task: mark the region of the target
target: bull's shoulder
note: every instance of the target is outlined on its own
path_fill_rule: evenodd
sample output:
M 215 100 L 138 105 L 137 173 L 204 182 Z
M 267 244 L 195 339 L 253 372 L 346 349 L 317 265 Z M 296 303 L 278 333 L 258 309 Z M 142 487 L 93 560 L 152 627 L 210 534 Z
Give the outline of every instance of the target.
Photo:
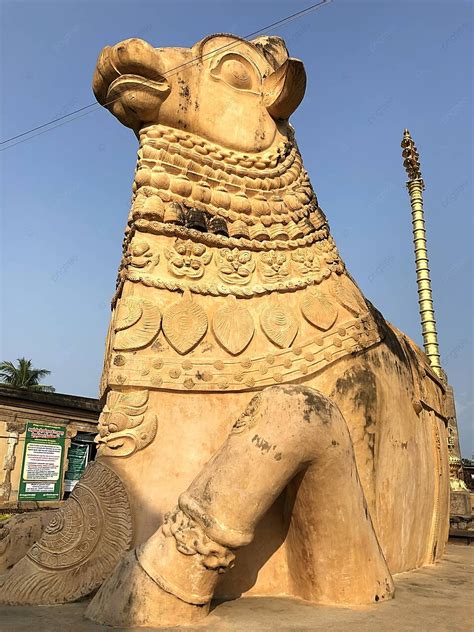
M 376 308 L 370 305 L 370 309 L 379 329 L 380 336 L 384 343 L 390 350 L 410 371 L 412 376 L 415 399 L 419 401 L 420 406 L 432 410 L 441 417 L 446 417 L 446 383 L 433 370 L 426 354 L 412 339 L 389 322 L 383 316 Z

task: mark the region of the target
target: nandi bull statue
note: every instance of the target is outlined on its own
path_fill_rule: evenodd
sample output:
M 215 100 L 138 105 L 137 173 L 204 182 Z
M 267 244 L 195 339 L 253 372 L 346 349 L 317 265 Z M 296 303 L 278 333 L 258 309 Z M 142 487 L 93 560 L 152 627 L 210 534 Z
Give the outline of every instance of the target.
M 101 51 L 92 84 L 98 101 L 137 135 L 140 144 L 131 205 L 107 342 L 101 390 L 104 404 L 99 422 L 98 455 L 70 497 L 28 552 L 2 579 L 1 601 L 14 604 L 55 604 L 76 600 L 96 591 L 86 615 L 99 622 L 120 626 L 161 626 L 190 624 L 206 615 L 212 598 L 233 599 L 243 594 L 292 596 L 323 604 L 369 604 L 393 597 L 392 575 L 434 562 L 442 555 L 448 528 L 449 481 L 446 434 L 445 387 L 420 349 L 387 322 L 364 297 L 343 264 L 301 160 L 289 118 L 303 98 L 306 83 L 303 63 L 290 57 L 281 38 L 264 37 L 249 41 L 218 33 L 189 48 L 155 48 L 140 39 L 130 39 Z

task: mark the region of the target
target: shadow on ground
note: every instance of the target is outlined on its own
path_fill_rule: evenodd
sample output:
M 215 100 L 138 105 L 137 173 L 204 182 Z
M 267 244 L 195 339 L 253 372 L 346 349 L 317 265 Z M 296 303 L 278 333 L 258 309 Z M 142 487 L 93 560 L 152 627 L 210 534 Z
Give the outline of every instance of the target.
M 243 598 L 217 605 L 205 622 L 196 627 L 180 628 L 189 632 L 314 632 L 363 632 L 466 632 L 470 630 L 474 613 L 473 597 L 474 577 L 474 546 L 449 544 L 443 562 L 411 573 L 401 574 L 395 577 L 396 595 L 394 600 L 378 605 L 354 609 L 317 606 L 289 598 Z M 10 632 L 50 632 L 54 630 L 65 630 L 73 632 L 106 632 L 114 629 L 91 623 L 82 617 L 88 603 L 84 601 L 79 603 L 50 607 L 0 607 L 0 629 Z M 118 630 L 153 630 L 150 628 L 114 628 Z M 160 628 L 161 632 L 178 628 Z

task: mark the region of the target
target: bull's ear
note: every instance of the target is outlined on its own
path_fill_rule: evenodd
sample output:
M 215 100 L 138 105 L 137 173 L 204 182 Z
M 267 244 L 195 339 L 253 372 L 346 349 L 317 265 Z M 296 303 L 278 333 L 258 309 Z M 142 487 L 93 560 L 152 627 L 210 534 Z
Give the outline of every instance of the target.
M 299 59 L 289 58 L 275 71 L 264 79 L 263 87 L 264 95 L 264 102 L 270 115 L 275 119 L 288 119 L 290 115 L 294 112 L 302 100 L 304 96 L 306 85 L 306 75 L 303 63 Z

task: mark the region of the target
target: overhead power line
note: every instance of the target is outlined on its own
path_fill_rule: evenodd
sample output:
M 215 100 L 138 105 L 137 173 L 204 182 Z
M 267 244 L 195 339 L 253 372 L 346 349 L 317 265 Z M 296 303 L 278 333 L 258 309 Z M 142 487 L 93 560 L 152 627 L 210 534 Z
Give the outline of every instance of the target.
M 80 118 L 109 105 L 120 98 L 120 96 L 100 106 L 96 101 L 53 119 L 40 125 L 27 130 L 0 142 L 0 145 L 4 145 L 20 138 L 22 139 L 3 148 L 0 151 L 4 151 L 16 145 L 27 141 Z M 244 36 L 242 39 L 247 40 L 268 30 L 275 27 L 285 25 L 297 19 L 299 19 L 318 9 L 324 5 L 328 4 L 333 0 L 320 0 L 320 1 L 301 10 L 272 23 Z M 207 53 L 202 57 L 195 57 L 163 73 L 163 78 L 172 76 L 182 69 L 190 66 L 202 59 L 208 59 L 215 55 L 223 50 L 229 49 L 239 45 L 239 41 L 235 41 L 217 48 Z M 32 133 L 42 129 L 37 135 Z M 77 116 L 73 116 L 81 112 L 85 112 Z
M 9 138 L 5 140 L 0 143 L 2 145 L 16 139 L 26 135 L 40 129 L 52 124 L 56 122 L 69 117 L 75 114 L 98 104 L 95 101 L 90 104 L 82 107 L 69 113 L 51 120 L 43 124 L 25 131 L 15 136 Z

